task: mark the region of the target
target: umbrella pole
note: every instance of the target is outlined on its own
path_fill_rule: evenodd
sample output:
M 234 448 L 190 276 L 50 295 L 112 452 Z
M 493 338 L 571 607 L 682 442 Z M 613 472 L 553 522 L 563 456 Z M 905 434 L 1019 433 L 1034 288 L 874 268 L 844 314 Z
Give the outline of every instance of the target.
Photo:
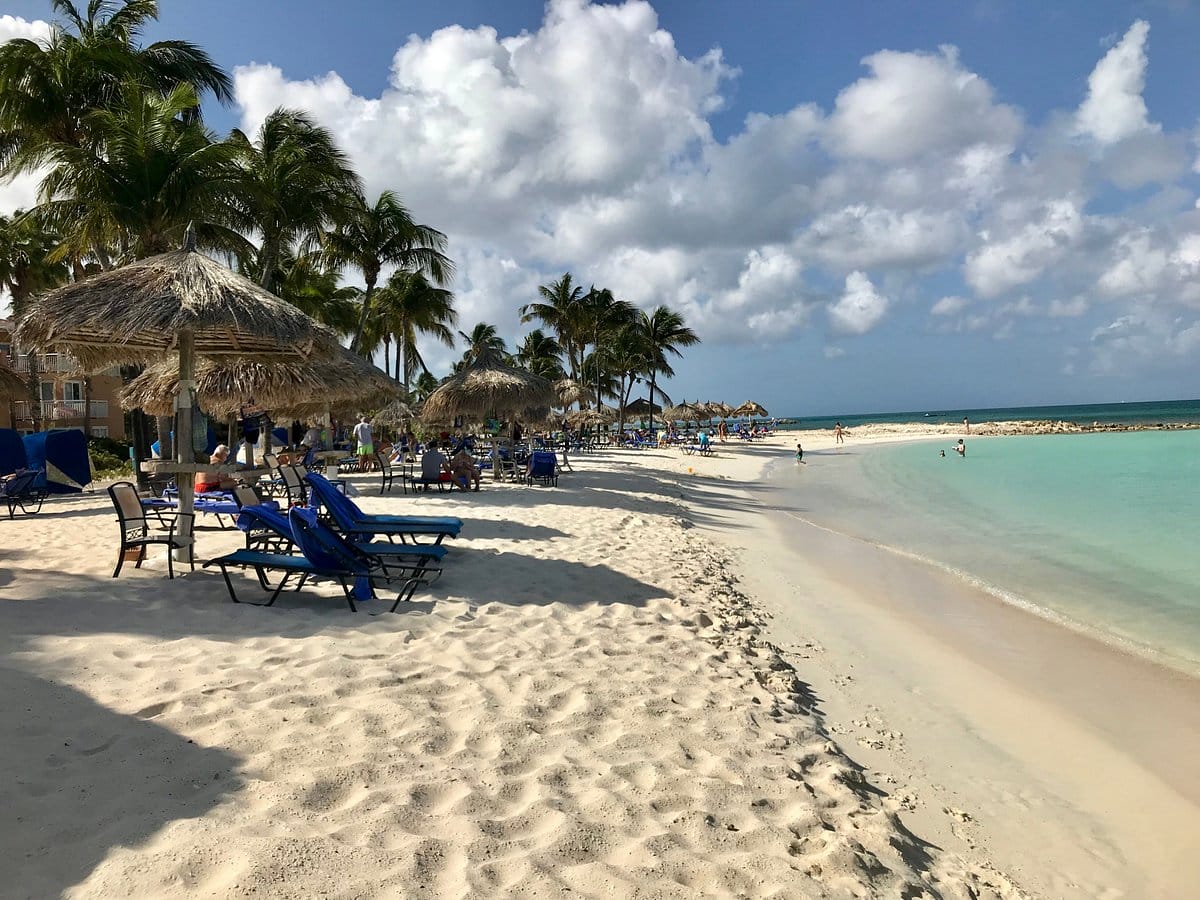
M 179 374 L 176 407 L 178 421 L 176 439 L 177 461 L 181 464 L 195 464 L 195 455 L 192 445 L 192 385 L 194 374 L 194 335 L 190 329 L 183 329 L 179 335 Z M 178 478 L 180 516 L 178 530 L 183 546 L 173 551 L 176 560 L 186 561 L 194 558 L 192 516 L 194 512 L 194 475 L 186 471 L 180 471 Z

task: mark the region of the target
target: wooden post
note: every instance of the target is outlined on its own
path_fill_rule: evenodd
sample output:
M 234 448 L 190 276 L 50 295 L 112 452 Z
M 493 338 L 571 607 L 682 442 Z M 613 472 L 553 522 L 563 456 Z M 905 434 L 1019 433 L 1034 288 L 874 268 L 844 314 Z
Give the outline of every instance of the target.
M 177 462 L 194 464 L 196 460 L 192 444 L 192 421 L 194 362 L 194 335 L 190 329 L 185 329 L 178 335 L 179 367 L 179 387 L 176 399 L 177 427 L 175 444 L 177 452 Z M 176 560 L 189 560 L 194 552 L 193 522 L 191 517 L 194 513 L 194 477 L 182 471 L 178 478 L 180 519 L 177 535 L 185 539 L 185 546 L 174 551 Z

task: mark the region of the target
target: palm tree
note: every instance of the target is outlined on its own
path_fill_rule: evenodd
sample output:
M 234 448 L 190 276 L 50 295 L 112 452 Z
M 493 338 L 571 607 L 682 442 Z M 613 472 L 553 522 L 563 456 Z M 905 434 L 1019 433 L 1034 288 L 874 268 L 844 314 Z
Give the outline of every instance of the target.
M 486 357 L 508 357 L 507 349 L 504 339 L 500 337 L 495 326 L 481 322 L 476 324 L 470 333 L 459 331 L 459 335 L 467 344 L 467 348 L 460 362 L 454 366 L 454 370 L 458 371 L 479 359 Z
M 361 194 L 354 194 L 336 230 L 326 235 L 324 241 L 327 257 L 335 265 L 352 265 L 363 273 L 366 287 L 359 321 L 351 347 L 354 352 L 360 352 L 379 276 L 384 265 L 393 265 L 403 270 L 420 272 L 442 287 L 453 277 L 454 265 L 442 252 L 446 245 L 445 235 L 435 229 L 415 223 L 406 209 L 392 191 L 384 191 L 372 206 Z
M 680 347 L 692 346 L 700 342 L 700 338 L 685 323 L 681 315 L 661 304 L 651 312 L 642 311 L 633 327 L 642 341 L 647 363 L 646 368 L 649 379 L 650 400 L 653 405 L 656 391 L 656 380 L 659 373 L 669 376 L 675 374 L 667 359 L 667 353 L 681 358 Z M 652 412 L 650 418 L 652 433 L 654 421 Z
M 418 351 L 416 341 L 418 334 L 428 334 L 449 347 L 454 346 L 454 336 L 451 327 L 457 324 L 457 314 L 453 306 L 454 295 L 448 290 L 435 287 L 419 272 L 398 271 L 391 276 L 386 285 L 377 292 L 373 306 L 372 322 L 376 324 L 384 340 L 386 353 L 388 337 L 393 337 L 396 343 L 396 379 L 402 382 L 406 392 L 418 369 L 428 372 L 428 368 Z
M 65 256 L 97 254 L 103 267 L 111 265 L 110 248 L 115 250 L 121 261 L 135 260 L 178 247 L 190 222 L 205 245 L 242 255 L 254 249 L 234 228 L 241 220 L 239 209 L 240 176 L 235 145 L 216 142 L 199 123 L 185 120 L 185 115 L 198 101 L 192 87 L 182 84 L 165 97 L 132 84 L 111 108 L 98 109 L 86 115 L 85 124 L 93 138 L 83 147 L 56 141 L 45 146 L 45 157 L 51 168 L 41 187 L 43 202 L 31 212 L 42 224 L 64 236 L 59 253 Z
M 165 96 L 181 84 L 191 85 L 198 97 L 211 92 L 222 104 L 233 100 L 232 81 L 198 45 L 172 39 L 141 47 L 136 42 L 147 23 L 158 18 L 158 0 L 90 0 L 83 13 L 70 0 L 51 0 L 52 9 L 67 22 L 67 27 L 57 26 L 45 43 L 21 38 L 0 45 L 0 166 L 6 174 L 37 169 L 45 160 L 45 150 L 51 145 L 85 146 L 91 140 L 86 119 L 92 111 L 110 106 L 132 81 Z M 193 119 L 199 116 L 199 100 L 187 114 Z
M 339 272 L 321 267 L 319 255 L 310 253 L 294 256 L 285 253 L 279 261 L 277 281 L 274 286 L 274 292 L 316 320 L 328 326 L 344 337 L 352 334 L 358 322 L 362 290 L 354 285 L 339 286 Z
M 57 242 L 57 236 L 39 229 L 35 221 L 18 210 L 12 217 L 0 215 L 0 288 L 9 292 L 12 318 L 19 320 L 24 313 L 30 298 L 37 293 L 65 282 L 70 274 L 67 264 L 50 259 L 50 252 Z M 26 375 L 31 419 L 37 431 L 41 426 L 41 408 L 40 379 L 37 354 L 29 354 Z M 12 361 L 15 367 L 18 362 L 14 353 Z M 91 423 L 85 421 L 85 433 Z
M 439 385 L 438 379 L 428 371 L 424 371 L 418 376 L 414 386 L 412 396 L 414 401 L 419 402 L 423 402 Z
M 283 274 L 277 268 L 283 254 L 305 240 L 312 240 L 325 228 L 331 226 L 344 206 L 346 195 L 361 193 L 361 185 L 348 160 L 329 131 L 318 126 L 305 113 L 277 108 L 264 121 L 254 142 L 238 129 L 232 131 L 229 140 L 237 149 L 244 177 L 242 187 L 248 226 L 261 236 L 257 265 L 260 286 L 271 290 Z
M 557 341 L 539 328 L 526 335 L 516 354 L 517 361 L 529 371 L 551 381 L 558 381 L 566 377 L 561 360 L 562 349 Z
M 12 318 L 20 320 L 30 296 L 64 283 L 70 275 L 69 267 L 63 262 L 51 259 L 50 254 L 58 242 L 57 236 L 40 228 L 35 220 L 18 210 L 11 216 L 0 215 L 0 288 L 9 292 Z
M 585 331 L 593 346 L 593 356 L 597 353 L 603 340 L 613 335 L 623 327 L 634 322 L 637 317 L 637 308 L 628 302 L 616 300 L 610 290 L 606 289 L 597 290 L 594 286 L 579 300 L 581 329 Z M 602 390 L 600 382 L 604 371 L 599 364 L 602 357 L 597 356 L 591 379 L 596 385 L 597 406 L 601 405 Z
M 574 284 L 570 273 L 565 273 L 559 280 L 540 286 L 538 292 L 543 301 L 525 305 L 520 310 L 522 323 L 537 319 L 553 332 L 566 355 L 571 379 L 578 380 L 582 363 L 582 345 L 580 338 L 582 331 L 582 315 L 581 302 L 584 292 L 582 286 Z

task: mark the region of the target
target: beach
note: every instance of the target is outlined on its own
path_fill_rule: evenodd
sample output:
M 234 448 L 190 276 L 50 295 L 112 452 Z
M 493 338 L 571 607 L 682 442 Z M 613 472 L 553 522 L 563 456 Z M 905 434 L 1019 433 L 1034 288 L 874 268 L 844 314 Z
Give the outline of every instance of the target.
M 962 621 L 986 634 L 1033 635 L 1058 672 L 1035 669 L 1036 653 L 1011 664 L 1001 640 L 963 644 L 963 628 L 930 626 L 965 589 L 814 528 L 805 555 L 786 550 L 775 529 L 805 527 L 773 502 L 762 470 L 792 452 L 785 433 L 767 441 L 721 447 L 713 458 L 657 450 L 580 454 L 555 488 L 486 484 L 479 494 L 377 495 L 377 476 L 352 476 L 365 511 L 462 516 L 442 578 L 394 616 L 370 601 L 353 615 L 331 589 L 283 596 L 272 609 L 232 604 L 214 569 L 167 581 L 161 561 L 113 580 L 116 523 L 104 492 L 53 499 L 41 514 L 0 524 L 3 762 L 3 897 L 136 897 L 325 896 L 1184 897 L 1197 866 L 1187 853 L 1200 824 L 1194 778 L 1196 686 L 978 596 Z M 200 520 L 201 560 L 238 547 L 241 533 Z M 823 450 L 825 437 L 805 435 L 806 450 Z

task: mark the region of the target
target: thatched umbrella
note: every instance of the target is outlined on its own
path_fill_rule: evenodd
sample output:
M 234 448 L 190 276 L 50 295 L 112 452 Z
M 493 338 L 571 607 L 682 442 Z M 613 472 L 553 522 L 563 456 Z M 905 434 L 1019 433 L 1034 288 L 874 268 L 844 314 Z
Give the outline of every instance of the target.
M 402 391 L 401 385 L 367 360 L 341 347 L 335 355 L 322 359 L 297 359 L 262 362 L 251 360 L 204 360 L 196 365 L 195 386 L 198 402 L 211 415 L 225 417 L 237 414 L 245 402 L 252 398 L 257 406 L 270 411 L 294 412 L 300 409 L 322 412 L 328 407 L 341 404 L 375 405 L 398 397 Z M 119 392 L 118 400 L 125 409 L 140 408 L 154 415 L 169 415 L 178 389 L 179 375 L 174 361 L 164 360 L 147 369 Z
M 459 416 L 478 419 L 512 415 L 535 419 L 543 418 L 556 400 L 552 383 L 525 370 L 506 365 L 497 354 L 484 353 L 468 366 L 451 377 L 428 397 L 422 408 L 422 420 L 427 421 L 450 421 Z M 498 447 L 493 443 L 493 478 L 499 480 Z
M 708 417 L 706 409 L 694 404 L 681 403 L 675 406 L 668 407 L 661 412 L 661 417 L 665 422 L 684 421 L 699 421 Z
M 11 400 L 15 398 L 26 397 L 29 393 L 29 385 L 11 366 L 4 356 L 0 354 L 0 398 Z
M 749 417 L 756 416 L 764 417 L 770 415 L 765 408 L 760 404 L 754 401 L 747 401 L 742 404 L 731 411 L 730 415 L 735 416 L 745 416 Z
M 409 405 L 398 397 L 374 415 L 375 423 L 386 426 L 398 427 L 415 418 L 416 415 Z
M 660 405 L 651 403 L 650 401 L 644 398 L 639 398 L 626 405 L 624 408 L 625 413 L 633 416 L 642 417 L 661 413 L 662 409 Z
M 189 228 L 183 249 L 148 258 L 44 293 L 18 326 L 15 339 L 23 346 L 43 351 L 62 349 L 71 353 L 85 369 L 93 371 L 118 362 L 150 362 L 168 353 L 178 353 L 179 390 L 174 409 L 188 413 L 178 417 L 177 463 L 180 493 L 181 537 L 190 539 L 194 494 L 189 468 L 196 465 L 191 436 L 195 357 L 272 359 L 332 355 L 340 346 L 333 332 L 304 315 L 299 309 L 196 251 L 194 232 Z
M 609 424 L 616 419 L 616 411 L 608 407 L 599 407 L 601 408 L 570 412 L 565 417 L 565 421 L 575 427 L 587 425 L 602 425 Z

